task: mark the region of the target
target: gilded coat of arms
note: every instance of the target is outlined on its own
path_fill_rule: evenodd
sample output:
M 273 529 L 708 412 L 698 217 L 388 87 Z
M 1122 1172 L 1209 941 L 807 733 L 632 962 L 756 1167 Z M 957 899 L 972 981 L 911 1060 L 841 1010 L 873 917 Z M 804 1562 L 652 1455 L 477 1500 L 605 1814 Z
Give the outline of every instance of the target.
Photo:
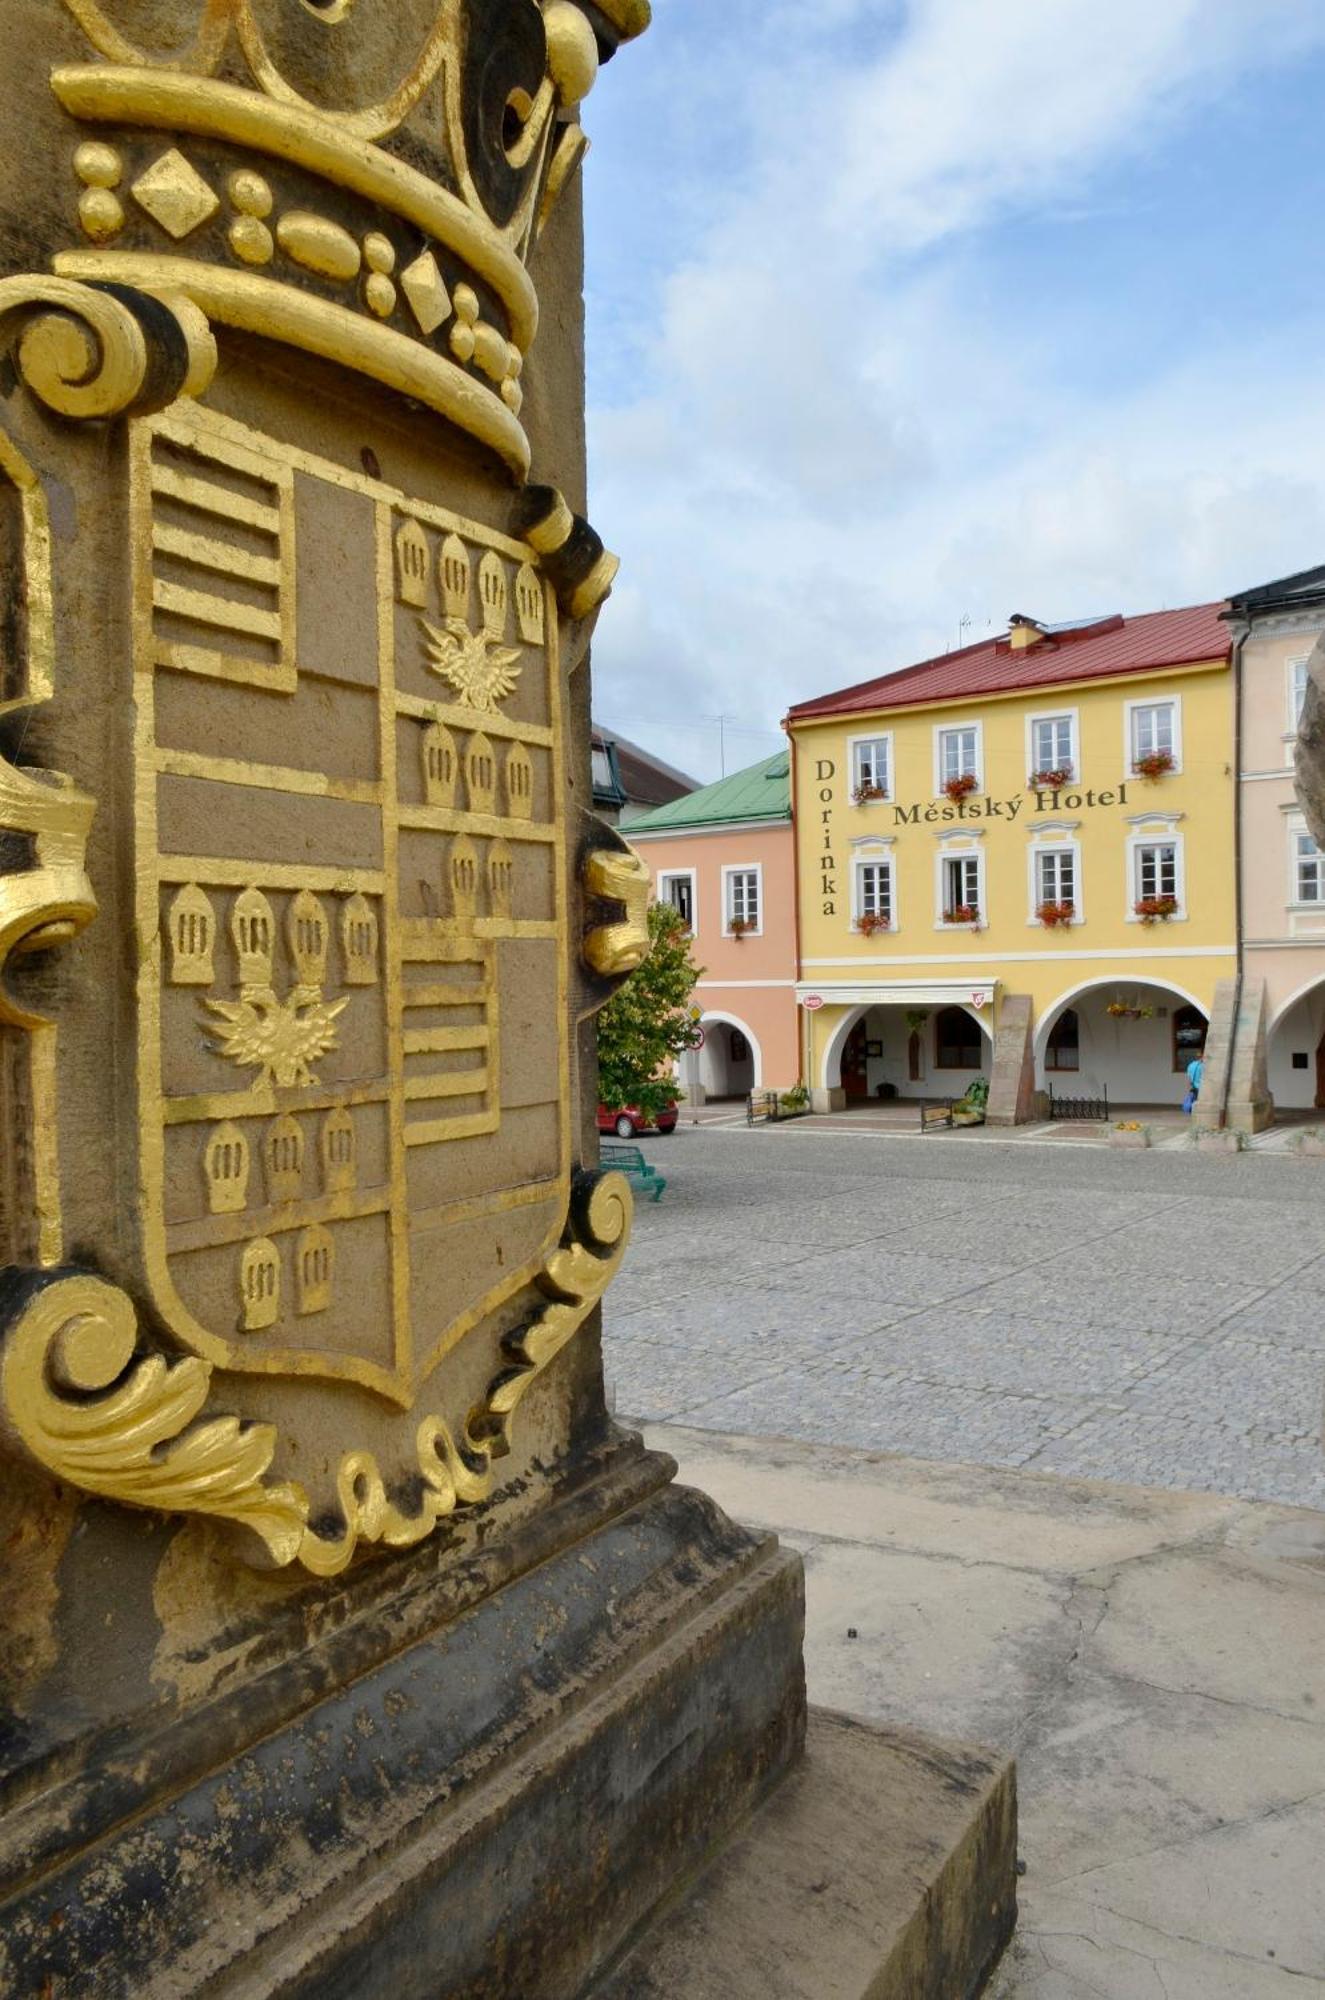
M 93 697 L 106 711 L 103 771 L 0 765 L 0 828 L 30 847 L 31 865 L 0 879 L 0 960 L 65 948 L 94 920 L 120 928 L 124 994 L 107 1006 L 104 1135 L 118 1218 L 101 1256 L 67 1240 L 70 1063 L 86 1083 L 93 1032 L 14 981 L 0 997 L 9 1040 L 5 1110 L 15 1143 L 1 1379 L 4 1434 L 53 1473 L 93 1494 L 243 1525 L 269 1561 L 333 1573 L 366 1541 L 408 1546 L 458 1505 L 488 1496 L 525 1390 L 581 1324 L 618 1265 L 630 1224 L 625 1182 L 582 1170 L 573 1118 L 574 1027 L 642 957 L 647 876 L 626 847 L 574 803 L 566 688 L 616 564 L 554 488 L 530 485 L 523 374 L 539 311 L 527 261 L 585 147 L 576 109 L 604 55 L 648 20 L 641 1 L 197 0 L 189 35 L 144 46 L 111 0 L 52 0 L 51 115 L 66 128 L 68 242 L 49 271 L 0 278 L 0 332 L 28 394 L 20 420 L 0 434 L 13 649 L 4 706 L 39 713 Z M 67 591 L 42 455 L 55 438 L 110 520 L 96 591 Z M 358 442 L 384 408 L 401 448 Z M 336 408 L 336 379 L 365 387 L 349 418 Z

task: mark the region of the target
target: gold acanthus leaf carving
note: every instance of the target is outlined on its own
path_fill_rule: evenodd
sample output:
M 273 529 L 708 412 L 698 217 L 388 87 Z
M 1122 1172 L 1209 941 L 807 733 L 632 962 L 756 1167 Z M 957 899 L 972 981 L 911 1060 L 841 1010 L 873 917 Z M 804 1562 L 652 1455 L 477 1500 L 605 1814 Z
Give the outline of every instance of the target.
M 500 704 L 514 692 L 521 674 L 518 650 L 497 645 L 486 632 L 473 633 L 463 619 L 449 618 L 443 632 L 424 619 L 420 621 L 426 636 L 429 667 L 447 681 L 463 705 L 481 713 L 497 713 Z
M 506 1343 L 507 1360 L 457 1441 L 441 1418 L 423 1418 L 414 1439 L 423 1498 L 415 1512 L 405 1513 L 392 1502 L 373 1453 L 356 1449 L 343 1455 L 336 1487 L 345 1525 L 340 1536 L 323 1535 L 309 1525 L 310 1502 L 298 1482 L 266 1483 L 278 1436 L 274 1427 L 221 1416 L 199 1421 L 211 1389 L 213 1367 L 197 1357 L 170 1363 L 159 1355 L 135 1360 L 138 1321 L 129 1297 L 93 1273 L 12 1274 L 0 1291 L 0 1322 L 7 1322 L 0 1373 L 0 1429 L 52 1475 L 85 1493 L 136 1507 L 211 1518 L 250 1532 L 246 1551 L 267 1566 L 299 1565 L 323 1578 L 344 1571 L 362 1542 L 400 1549 L 417 1545 L 458 1508 L 488 1500 L 495 1488 L 494 1462 L 509 1450 L 514 1412 L 535 1380 L 572 1339 L 619 1270 L 630 1236 L 632 1197 L 624 1175 L 580 1175 L 563 1246 L 549 1258 L 540 1281 L 548 1305 Z
M 245 987 L 238 1003 L 210 999 L 205 1003 L 218 1018 L 218 1024 L 209 1028 L 218 1052 L 239 1066 L 258 1068 L 257 1088 L 273 1083 L 280 1088 L 312 1086 L 317 1080 L 310 1066 L 338 1045 L 337 1020 L 349 1003 L 347 998 L 325 1003 L 318 987 L 297 986 L 284 1002 L 269 987 Z
M 59 773 L 24 770 L 0 760 L 0 830 L 30 836 L 35 852 L 35 867 L 0 876 L 0 972 L 8 958 L 68 941 L 90 922 L 96 911 L 96 900 L 84 866 L 86 845 L 96 802 Z M 42 1026 L 41 1019 L 22 1010 L 0 990 L 0 1021 L 27 1028 Z
M 171 1364 L 157 1355 L 132 1365 L 138 1335 L 135 1311 L 126 1294 L 94 1274 L 72 1273 L 35 1286 L 6 1334 L 2 1375 L 4 1423 L 30 1455 L 56 1477 L 89 1494 L 144 1508 L 212 1516 L 253 1531 L 268 1561 L 280 1567 L 296 1559 L 309 1507 L 301 1487 L 263 1483 L 278 1440 L 275 1428 L 221 1416 L 191 1428 L 206 1403 L 213 1370 L 198 1358 Z

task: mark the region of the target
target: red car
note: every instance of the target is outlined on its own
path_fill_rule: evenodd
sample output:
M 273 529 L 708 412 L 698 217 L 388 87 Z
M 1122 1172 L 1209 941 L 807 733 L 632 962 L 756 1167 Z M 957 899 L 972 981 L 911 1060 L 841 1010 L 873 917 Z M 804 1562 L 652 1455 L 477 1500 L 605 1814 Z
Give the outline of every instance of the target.
M 611 1109 L 599 1103 L 597 1114 L 597 1123 L 600 1133 L 613 1133 L 622 1140 L 636 1137 L 647 1131 L 654 1131 L 663 1136 L 675 1131 L 678 1120 L 678 1108 L 674 1102 L 662 1109 L 653 1125 L 638 1107 L 630 1106 Z

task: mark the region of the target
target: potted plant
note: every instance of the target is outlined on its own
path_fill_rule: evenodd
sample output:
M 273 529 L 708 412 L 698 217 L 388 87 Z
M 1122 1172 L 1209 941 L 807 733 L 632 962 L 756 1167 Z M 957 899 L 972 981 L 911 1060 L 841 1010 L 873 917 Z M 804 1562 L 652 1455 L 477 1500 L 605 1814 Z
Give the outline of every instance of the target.
M 1139 1121 L 1128 1120 L 1116 1122 L 1109 1133 L 1109 1143 L 1114 1146 L 1125 1148 L 1147 1148 L 1150 1144 L 1150 1128 Z
M 963 1097 L 952 1105 L 952 1120 L 954 1126 L 969 1126 L 983 1124 L 986 1118 L 990 1085 L 988 1080 L 981 1075 L 973 1080 Z
M 977 906 L 963 903 L 954 906 L 944 913 L 944 923 L 959 925 L 964 924 L 974 925 L 979 923 L 979 911 Z
M 947 779 L 943 785 L 943 792 L 953 803 L 958 803 L 978 789 L 978 781 L 974 774 L 967 773 Z
M 862 934 L 868 936 L 891 929 L 890 918 L 881 913 L 864 913 L 857 918 L 856 928 Z
M 1133 769 L 1136 775 L 1153 782 L 1175 769 L 1175 760 L 1171 750 L 1159 749 L 1134 760 Z
M 872 781 L 867 781 L 857 785 L 852 794 L 853 802 L 858 806 L 877 801 L 885 801 L 889 795 L 883 786 Z
M 1028 785 L 1032 788 L 1059 789 L 1073 781 L 1074 771 L 1070 764 L 1059 767 L 1048 767 L 1032 771 L 1028 779 Z
M 732 916 L 728 922 L 728 934 L 734 939 L 739 941 L 745 935 L 754 930 L 755 924 L 753 918 Z
M 779 1095 L 779 1115 L 784 1116 L 796 1116 L 803 1115 L 808 1111 L 810 1102 L 809 1092 L 804 1084 L 799 1083 Z
M 1072 900 L 1048 900 L 1039 904 L 1036 912 L 1037 918 L 1046 928 L 1067 927 L 1074 921 L 1075 907 Z
M 1170 893 L 1139 898 L 1134 905 L 1134 913 L 1144 926 L 1169 920 L 1177 914 L 1179 907 L 1178 898 Z

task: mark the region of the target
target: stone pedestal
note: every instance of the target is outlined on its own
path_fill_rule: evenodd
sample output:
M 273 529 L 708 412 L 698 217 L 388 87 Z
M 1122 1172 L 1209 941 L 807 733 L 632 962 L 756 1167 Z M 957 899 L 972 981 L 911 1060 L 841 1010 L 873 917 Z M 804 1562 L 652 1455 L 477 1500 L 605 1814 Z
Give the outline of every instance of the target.
M 989 1097 L 985 1121 L 988 1125 L 1004 1127 L 1029 1122 L 1034 1115 L 1033 1000 L 1027 995 L 1005 994 L 1002 999 L 995 1038 Z
M 601 64 L 648 25 L 646 0 L 346 0 L 6 0 L 0 183 L 0 912 L 0 1945 L 0 1992 L 25 2000 L 578 2000 L 799 1764 L 805 1733 L 801 1562 L 732 1523 L 608 1420 L 595 1312 L 629 1245 L 630 1187 L 598 1166 L 593 1018 L 646 954 L 649 870 L 590 813 L 588 642 L 618 567 L 585 517 L 579 114 Z M 1010 1849 L 991 1838 L 955 1924 L 973 1970 L 1011 1909 Z M 937 1817 L 880 1765 L 892 1804 L 940 1859 L 990 1817 L 983 1780 Z M 915 1878 L 921 1960 L 942 1969 L 949 1931 L 930 1940 Z

